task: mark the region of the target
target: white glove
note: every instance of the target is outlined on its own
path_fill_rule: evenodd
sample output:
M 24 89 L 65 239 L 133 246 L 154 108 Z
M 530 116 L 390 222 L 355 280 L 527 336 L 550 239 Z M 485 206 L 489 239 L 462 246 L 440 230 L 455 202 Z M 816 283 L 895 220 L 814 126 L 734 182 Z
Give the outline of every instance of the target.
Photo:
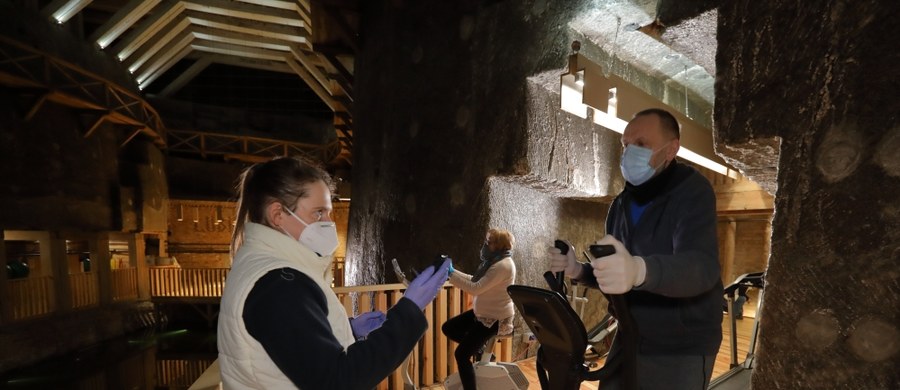
M 573 279 L 577 279 L 581 276 L 582 270 L 581 263 L 577 262 L 576 260 L 574 247 L 566 241 L 564 241 L 569 247 L 568 253 L 564 256 L 559 248 L 553 247 L 548 248 L 547 252 L 550 259 L 550 271 L 555 273 L 560 272 L 564 272 L 566 276 Z
M 603 239 L 599 240 L 596 244 L 605 245 L 611 245 L 615 248 L 616 252 L 615 254 L 592 260 L 593 273 L 597 280 L 599 287 L 604 293 L 611 294 L 623 294 L 629 291 L 635 286 L 643 284 L 646 274 L 646 265 L 642 257 L 632 256 L 620 241 L 610 235 L 606 235 Z

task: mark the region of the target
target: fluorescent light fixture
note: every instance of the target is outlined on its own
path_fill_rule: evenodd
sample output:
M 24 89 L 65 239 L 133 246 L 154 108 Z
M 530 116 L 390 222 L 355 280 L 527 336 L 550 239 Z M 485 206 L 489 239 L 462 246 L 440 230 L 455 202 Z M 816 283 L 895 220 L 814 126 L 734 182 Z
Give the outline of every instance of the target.
M 103 24 L 98 31 L 102 31 L 96 39 L 96 43 L 101 49 L 105 49 L 116 39 L 145 15 L 153 8 L 160 3 L 161 0 L 144 0 L 138 1 L 132 0 L 123 8 L 116 12 L 107 24 Z
M 60 25 L 66 22 L 74 16 L 82 9 L 92 1 L 90 0 L 68 0 L 61 3 L 60 1 L 55 1 L 48 6 L 48 9 L 55 9 L 51 15 Z
M 591 111 L 593 122 L 598 125 L 621 134 L 629 122 L 617 116 L 620 111 L 629 112 L 638 112 L 632 107 L 627 107 L 623 110 L 619 107 L 620 89 L 613 85 L 621 86 L 625 81 L 615 76 L 605 77 L 602 73 L 598 64 L 591 63 L 577 52 L 569 57 L 568 72 L 560 76 L 560 109 L 586 119 L 589 107 Z M 682 143 L 677 155 L 686 160 L 731 178 L 739 178 L 739 173 L 732 169 L 692 150 Z M 659 101 L 651 101 L 649 95 L 643 101 L 648 107 L 661 106 L 676 114 L 678 112 Z M 585 102 L 586 89 L 592 89 L 592 101 Z M 584 83 L 586 71 L 592 71 L 588 85 Z M 597 106 L 607 105 L 606 112 L 586 103 L 592 103 Z M 698 142 L 695 137 L 693 141 L 686 141 L 683 135 L 682 142 Z M 642 101 L 631 96 L 631 102 Z M 708 145 L 693 145 L 702 149 Z M 626 92 L 635 88 L 624 88 Z M 709 142 L 713 142 L 710 134 Z M 608 96 L 608 100 L 603 99 Z
M 565 74 L 561 76 L 561 87 L 560 92 L 561 104 L 561 108 L 565 111 L 582 118 L 587 119 L 588 106 L 583 103 L 583 82 L 578 84 L 574 75 Z

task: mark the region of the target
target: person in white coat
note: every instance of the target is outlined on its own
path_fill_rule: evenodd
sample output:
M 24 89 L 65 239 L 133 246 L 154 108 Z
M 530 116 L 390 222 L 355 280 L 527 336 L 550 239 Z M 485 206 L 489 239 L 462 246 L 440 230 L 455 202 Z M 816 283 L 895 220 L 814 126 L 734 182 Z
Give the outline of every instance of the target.
M 507 230 L 489 229 L 480 252 L 481 262 L 472 276 L 450 267 L 450 283 L 473 296 L 472 309 L 450 319 L 442 325 L 442 332 L 449 338 L 459 344 L 454 352 L 458 367 L 460 380 L 465 390 L 476 390 L 476 380 L 471 358 L 484 348 L 487 341 L 494 335 L 507 335 L 513 331 L 514 304 L 506 290 L 515 280 L 516 268 L 512 258 L 514 236 Z
M 400 365 L 429 326 L 421 310 L 432 301 L 447 278 L 451 260 L 437 267 L 431 266 L 410 283 L 402 299 L 386 313 L 370 312 L 349 320 L 344 308 L 331 288 L 331 269 L 332 255 L 338 245 L 335 223 L 331 220 L 331 179 L 324 170 L 296 158 L 285 157 L 252 166 L 242 173 L 236 222 L 232 243 L 233 265 L 225 284 L 218 324 L 217 340 L 222 384 L 225 389 L 371 389 Z

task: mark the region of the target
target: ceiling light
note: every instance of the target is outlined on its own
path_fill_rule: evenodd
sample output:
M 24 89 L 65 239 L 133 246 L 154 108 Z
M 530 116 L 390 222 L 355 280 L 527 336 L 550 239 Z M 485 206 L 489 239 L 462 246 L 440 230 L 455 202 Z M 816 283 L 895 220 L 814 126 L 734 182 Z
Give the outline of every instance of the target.
M 60 24 L 65 23 L 75 15 L 88 4 L 92 1 L 90 0 L 73 0 L 61 1 L 57 0 L 48 5 L 46 9 L 53 10 L 51 16 Z
M 577 48 L 568 60 L 568 71 L 560 76 L 560 109 L 586 119 L 589 107 L 592 111 L 593 122 L 603 127 L 621 134 L 634 114 L 647 108 L 658 107 L 666 110 L 673 114 L 682 126 L 681 137 L 681 145 L 678 156 L 716 172 L 734 178 L 738 177 L 738 173 L 725 165 L 714 150 L 711 131 L 661 101 L 615 75 L 605 76 L 600 66 L 578 53 Z

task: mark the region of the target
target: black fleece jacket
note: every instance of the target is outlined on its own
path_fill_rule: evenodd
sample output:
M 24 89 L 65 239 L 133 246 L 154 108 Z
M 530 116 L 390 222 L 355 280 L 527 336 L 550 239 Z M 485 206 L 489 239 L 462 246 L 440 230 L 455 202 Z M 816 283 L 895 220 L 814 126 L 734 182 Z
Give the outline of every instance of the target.
M 651 355 L 713 355 L 717 353 L 722 339 L 721 328 L 723 300 L 723 290 L 718 259 L 716 203 L 715 194 L 708 180 L 691 167 L 674 162 L 661 173 L 641 186 L 628 186 L 611 204 L 606 223 L 606 231 L 624 244 L 632 256 L 641 256 L 646 264 L 646 278 L 642 285 L 624 295 L 637 325 L 640 339 L 639 353 Z M 636 225 L 627 209 L 632 202 L 648 205 Z M 597 283 L 590 264 L 585 264 L 580 282 L 597 288 Z
M 242 317 L 249 333 L 260 342 L 273 361 L 299 389 L 372 389 L 400 365 L 424 333 L 428 326 L 425 316 L 415 303 L 408 299 L 402 299 L 386 313 L 386 320 L 381 327 L 368 334 L 367 338 L 350 345 L 345 351 L 332 332 L 327 319 L 328 307 L 324 293 L 312 279 L 297 270 L 286 268 L 271 271 L 258 280 L 248 296 Z M 294 278 L 284 278 L 285 273 L 293 274 Z

